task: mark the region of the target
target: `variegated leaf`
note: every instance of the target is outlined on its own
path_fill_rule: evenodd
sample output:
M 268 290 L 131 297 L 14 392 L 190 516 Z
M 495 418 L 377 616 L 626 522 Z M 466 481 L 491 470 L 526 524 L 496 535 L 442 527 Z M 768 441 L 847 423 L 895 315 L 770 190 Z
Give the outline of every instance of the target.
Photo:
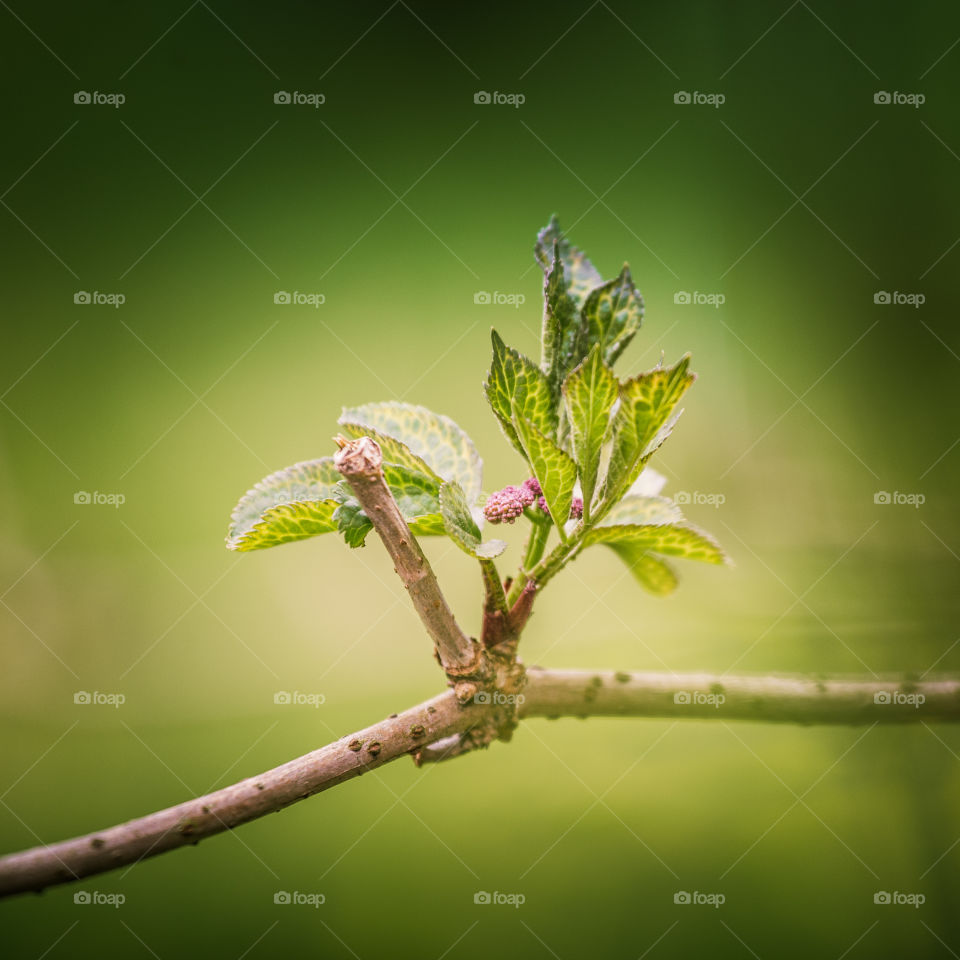
M 506 345 L 496 332 L 492 331 L 493 356 L 490 370 L 485 386 L 487 398 L 506 435 L 522 455 L 527 456 L 513 423 L 513 404 L 517 406 L 523 418 L 546 436 L 552 437 L 556 434 L 557 420 L 555 401 L 543 372 L 528 359 Z
M 679 401 L 696 376 L 688 372 L 689 356 L 685 356 L 672 368 L 658 368 L 622 383 L 620 387 L 620 404 L 611 420 L 605 442 L 610 442 L 610 455 L 603 492 L 604 502 L 616 501 L 636 480 L 646 461 L 665 437 L 672 425 L 669 421 Z
M 584 329 L 577 303 L 567 290 L 563 262 L 560 256 L 558 246 L 555 243 L 553 265 L 544 275 L 544 310 L 541 337 L 541 366 L 553 395 L 558 397 L 563 382 L 568 373 L 582 357 L 584 341 Z
M 566 378 L 563 388 L 568 418 L 571 425 L 572 446 L 578 468 L 583 495 L 585 511 L 588 516 L 596 483 L 602 445 L 610 418 L 610 412 L 618 395 L 618 383 L 612 372 L 602 361 L 600 344 L 592 348 L 586 359 Z
M 575 303 L 578 310 L 582 307 L 590 291 L 604 282 L 603 278 L 583 252 L 571 244 L 561 231 L 556 216 L 553 216 L 547 226 L 539 232 L 535 248 L 535 258 L 546 276 L 553 268 L 555 248 L 563 264 L 563 271 L 567 292 Z
M 634 578 L 647 590 L 656 595 L 663 596 L 672 592 L 678 585 L 677 575 L 669 564 L 647 552 L 644 548 L 628 541 L 606 543 L 629 569 Z
M 395 402 L 380 402 L 344 409 L 339 422 L 356 434 L 355 428 L 362 427 L 393 438 L 406 446 L 411 453 L 425 462 L 435 477 L 460 483 L 471 505 L 479 498 L 482 487 L 482 462 L 473 443 L 464 431 L 450 418 L 433 412 L 424 407 Z M 398 456 L 397 448 L 391 448 L 391 456 Z
M 640 328 L 644 311 L 643 299 L 635 287 L 628 266 L 624 266 L 618 277 L 604 283 L 589 294 L 582 310 L 586 330 L 588 347 L 599 345 L 605 362 L 611 367 Z
M 613 526 L 596 526 L 586 533 L 585 544 L 623 542 L 648 552 L 719 564 L 725 563 L 727 558 L 719 544 L 708 534 L 687 523 L 661 523 L 657 524 L 620 524 Z
M 332 516 L 336 508 L 335 488 L 341 477 L 330 457 L 312 461 L 302 462 L 267 476 L 244 495 L 233 511 L 227 541 L 228 548 L 240 551 L 260 549 L 333 531 L 337 528 Z
M 561 536 L 565 537 L 564 526 L 569 517 L 573 494 L 577 476 L 576 464 L 554 441 L 544 434 L 524 417 L 518 404 L 513 403 L 513 423 L 531 467 L 539 483 L 550 514 Z

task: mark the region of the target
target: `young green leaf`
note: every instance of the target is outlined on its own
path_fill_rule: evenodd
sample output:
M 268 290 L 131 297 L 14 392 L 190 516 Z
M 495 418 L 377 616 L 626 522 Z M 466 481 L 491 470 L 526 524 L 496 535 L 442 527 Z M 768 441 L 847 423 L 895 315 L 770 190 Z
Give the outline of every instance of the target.
M 514 401 L 513 408 L 513 423 L 532 469 L 539 483 L 550 514 L 561 537 L 565 538 L 564 525 L 569 518 L 577 472 L 576 464 L 557 444 L 523 416 L 520 406 Z
M 513 423 L 513 404 L 517 405 L 523 417 L 546 436 L 554 436 L 557 426 L 557 415 L 553 397 L 543 372 L 528 359 L 506 345 L 494 329 L 492 333 L 493 355 L 490 371 L 485 386 L 486 396 L 506 435 L 523 456 L 527 455 Z
M 642 546 L 626 541 L 606 543 L 628 568 L 636 580 L 646 589 L 656 595 L 663 596 L 669 594 L 677 587 L 678 579 L 676 574 L 668 563 L 653 556 Z
M 431 515 L 440 515 L 439 493 L 440 485 L 428 475 L 401 465 L 390 463 L 383 463 L 382 468 L 384 478 L 400 509 L 401 514 L 409 521 L 413 519 Z M 441 523 L 438 533 L 444 533 Z
M 580 476 L 585 512 L 588 518 L 599 467 L 602 444 L 609 423 L 610 411 L 618 395 L 618 383 L 610 369 L 603 363 L 600 343 L 593 347 L 585 360 L 567 378 L 563 386 L 568 418 L 571 425 L 572 445 Z
M 464 431 L 450 418 L 435 413 L 424 407 L 395 402 L 381 402 L 344 409 L 339 422 L 357 436 L 356 428 L 366 428 L 399 441 L 414 455 L 424 461 L 435 478 L 460 482 L 470 503 L 474 504 L 479 497 L 482 487 L 482 462 L 473 443 Z M 384 451 L 385 460 L 401 455 L 395 447 L 390 450 L 390 456 Z M 418 469 L 409 463 L 403 464 Z
M 336 523 L 336 529 L 340 532 L 348 546 L 355 548 L 363 546 L 367 535 L 373 528 L 372 524 L 354 497 L 350 495 L 340 503 L 334 515 Z
M 656 524 L 620 524 L 612 526 L 599 525 L 588 531 L 584 539 L 586 545 L 597 543 L 627 543 L 638 549 L 654 553 L 711 563 L 721 564 L 727 562 L 726 555 L 718 543 L 708 534 L 686 523 L 660 523 Z
M 583 338 L 583 326 L 576 303 L 567 291 L 563 263 L 556 243 L 552 268 L 546 273 L 544 283 L 544 310 L 541 337 L 541 367 L 554 396 L 559 396 L 561 386 L 567 374 L 582 357 Z
M 318 501 L 302 501 L 278 504 L 265 510 L 257 521 L 245 532 L 229 538 L 227 544 L 230 549 L 243 552 L 266 548 L 335 531 L 338 525 L 333 518 L 339 503 L 331 498 Z
M 624 266 L 618 277 L 605 283 L 590 292 L 583 307 L 583 316 L 589 346 L 599 345 L 606 363 L 612 366 L 640 328 L 644 311 L 643 299 L 634 286 L 628 265 Z
M 473 519 L 463 491 L 458 483 L 444 483 L 440 490 L 441 515 L 445 531 L 458 546 L 471 556 L 478 558 L 494 558 L 506 549 L 507 543 L 502 540 L 481 541 L 481 531 Z
M 552 271 L 554 260 L 554 250 L 558 253 L 563 266 L 563 276 L 567 292 L 574 302 L 579 312 L 589 292 L 603 282 L 603 278 L 586 256 L 579 248 L 572 246 L 560 229 L 555 214 L 546 227 L 539 232 L 535 248 L 535 257 L 545 275 Z
M 673 422 L 668 422 L 678 402 L 695 379 L 695 375 L 688 372 L 689 358 L 687 354 L 672 368 L 658 368 L 622 383 L 620 387 L 620 404 L 610 423 L 606 438 L 610 443 L 610 456 L 602 498 L 608 503 L 617 501 L 638 477 L 645 463 L 672 428 Z
M 299 463 L 270 475 L 259 482 L 242 497 L 232 513 L 227 545 L 231 549 L 241 551 L 260 549 L 329 532 L 337 529 L 332 515 L 337 506 L 334 489 L 341 478 L 330 457 Z

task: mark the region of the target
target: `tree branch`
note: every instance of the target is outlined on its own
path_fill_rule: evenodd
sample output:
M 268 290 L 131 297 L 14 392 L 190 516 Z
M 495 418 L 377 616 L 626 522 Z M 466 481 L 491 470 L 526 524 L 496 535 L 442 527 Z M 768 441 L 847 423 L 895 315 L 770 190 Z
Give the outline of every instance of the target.
M 563 716 L 628 716 L 648 718 L 746 720 L 816 724 L 918 723 L 924 721 L 960 722 L 960 680 L 953 678 L 920 682 L 855 678 L 821 680 L 801 677 L 745 676 L 566 670 L 551 670 L 528 666 L 524 700 L 518 711 L 519 718 Z
M 420 749 L 424 745 L 467 731 L 487 712 L 480 706 L 459 704 L 453 691 L 448 691 L 406 711 L 275 768 L 212 793 L 99 832 L 0 858 L 0 897 L 43 888 L 108 871 L 209 837 L 271 813 Z
M 382 473 L 382 454 L 378 444 L 368 436 L 349 441 L 338 436 L 339 451 L 335 454 L 334 461 L 338 469 L 348 481 L 360 504 L 385 546 L 420 618 L 434 642 L 442 665 L 449 677 L 470 676 L 482 665 L 482 650 L 460 628 L 441 591 L 434 572 L 401 513 Z
M 253 820 L 411 753 L 426 762 L 457 753 L 457 736 L 485 724 L 493 707 L 475 703 L 461 705 L 451 690 L 413 708 L 264 773 L 201 797 L 97 833 L 0 857 L 0 897 L 32 891 L 111 870 L 189 844 Z M 960 722 L 960 679 L 943 679 L 918 682 L 868 679 L 818 680 L 799 678 L 552 670 L 530 667 L 519 710 L 520 718 L 574 716 L 621 716 L 836 724 Z

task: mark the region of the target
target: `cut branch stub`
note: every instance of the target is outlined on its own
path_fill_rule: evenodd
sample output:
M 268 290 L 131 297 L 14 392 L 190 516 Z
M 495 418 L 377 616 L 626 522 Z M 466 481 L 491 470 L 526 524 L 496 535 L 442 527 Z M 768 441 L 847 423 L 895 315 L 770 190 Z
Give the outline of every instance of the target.
M 348 482 L 367 517 L 383 542 L 421 620 L 434 643 L 443 669 L 451 677 L 469 676 L 483 670 L 484 663 L 479 645 L 464 634 L 455 619 L 441 591 L 433 570 L 401 513 L 383 475 L 381 449 L 375 441 L 366 436 L 351 440 L 338 436 L 336 440 L 340 448 L 333 458 L 336 467 Z

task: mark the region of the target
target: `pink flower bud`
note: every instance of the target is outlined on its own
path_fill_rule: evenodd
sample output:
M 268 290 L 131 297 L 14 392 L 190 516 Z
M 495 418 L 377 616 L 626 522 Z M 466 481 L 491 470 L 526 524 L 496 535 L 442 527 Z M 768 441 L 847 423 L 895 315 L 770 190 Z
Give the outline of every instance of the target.
M 523 482 L 522 487 L 525 496 L 528 497 L 527 503 L 530 504 L 537 498 L 541 496 L 542 492 L 540 485 L 536 477 L 531 477 Z
M 486 519 L 494 525 L 502 522 L 513 523 L 522 513 L 528 501 L 523 490 L 515 486 L 509 485 L 504 488 L 491 494 L 488 498 L 483 509 Z

